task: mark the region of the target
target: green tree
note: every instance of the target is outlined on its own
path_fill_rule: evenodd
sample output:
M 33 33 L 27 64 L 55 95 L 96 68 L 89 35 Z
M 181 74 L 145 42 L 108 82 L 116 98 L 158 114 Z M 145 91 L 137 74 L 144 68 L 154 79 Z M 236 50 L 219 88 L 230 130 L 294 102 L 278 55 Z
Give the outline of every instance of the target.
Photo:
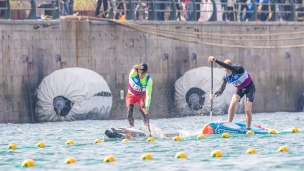
M 93 11 L 95 10 L 96 0 L 75 0 L 74 3 L 74 10 L 86 10 Z

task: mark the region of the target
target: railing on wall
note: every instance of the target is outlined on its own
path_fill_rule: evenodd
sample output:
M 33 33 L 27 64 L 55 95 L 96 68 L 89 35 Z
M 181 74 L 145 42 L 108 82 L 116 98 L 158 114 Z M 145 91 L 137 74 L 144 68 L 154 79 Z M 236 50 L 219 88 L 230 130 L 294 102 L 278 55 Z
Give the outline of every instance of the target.
M 16 11 L 20 12 L 24 12 L 25 16 L 24 19 L 28 19 L 33 20 L 37 19 L 37 16 L 41 17 L 41 13 L 40 15 L 37 14 L 37 10 L 42 10 L 43 15 L 52 19 L 58 19 L 59 17 L 59 1 L 57 0 L 48 0 L 50 1 L 42 0 L 24 0 L 20 1 L 16 0 L 6 0 L 5 7 L 0 7 L 0 10 L 4 10 L 5 11 L 3 17 L 2 15 L 2 19 L 12 19 L 12 14 Z M 49 14 L 53 14 L 51 16 L 47 15 Z
M 108 3 L 109 9 L 105 12 L 108 19 L 119 19 L 122 15 L 127 20 L 159 20 L 182 21 L 197 21 L 201 22 L 206 21 L 285 21 L 304 21 L 304 8 L 301 0 L 239 0 L 238 2 L 235 0 L 183 0 L 188 2 L 179 2 L 182 0 L 140 0 L 142 1 L 134 0 L 109 0 Z M 41 19 L 41 16 L 47 16 L 47 19 L 58 19 L 60 15 L 64 15 L 61 9 L 64 9 L 62 4 L 57 0 L 24 0 L 20 1 L 14 0 L 6 0 L 6 7 L 0 7 L 0 9 L 5 11 L 1 19 L 12 19 L 12 12 L 21 10 L 26 11 L 26 15 L 25 19 Z M 193 6 L 192 11 L 186 18 L 187 10 L 186 5 Z M 19 6 L 23 4 L 27 2 L 27 6 Z M 16 7 L 16 1 L 20 5 Z M 73 6 L 72 2 L 68 5 Z M 40 11 L 44 11 L 44 14 Z M 73 0 L 69 1 L 74 2 Z

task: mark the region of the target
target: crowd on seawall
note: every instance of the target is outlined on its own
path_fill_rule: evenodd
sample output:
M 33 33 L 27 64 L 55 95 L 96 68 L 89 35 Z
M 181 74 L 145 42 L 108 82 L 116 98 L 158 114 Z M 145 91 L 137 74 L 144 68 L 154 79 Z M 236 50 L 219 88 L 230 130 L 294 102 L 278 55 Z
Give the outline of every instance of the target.
M 83 15 L 95 17 L 122 20 L 145 20 L 164 21 L 168 20 L 179 21 L 195 21 L 199 22 L 214 21 L 222 21 L 226 22 L 233 21 L 245 22 L 252 21 L 259 21 L 263 22 L 270 21 L 304 21 L 304 9 L 302 0 L 148 0 L 144 1 L 140 0 L 98 0 L 86 3 L 88 7 L 80 7 L 78 0 L 54 0 L 41 4 L 41 1 L 23 1 L 17 4 L 16 1 L 0 0 L 1 19 L 11 19 L 18 10 L 26 10 L 31 12 L 24 12 L 24 16 L 20 17 L 20 11 L 15 19 L 40 19 L 44 20 L 49 19 L 57 19 L 61 16 L 76 15 Z

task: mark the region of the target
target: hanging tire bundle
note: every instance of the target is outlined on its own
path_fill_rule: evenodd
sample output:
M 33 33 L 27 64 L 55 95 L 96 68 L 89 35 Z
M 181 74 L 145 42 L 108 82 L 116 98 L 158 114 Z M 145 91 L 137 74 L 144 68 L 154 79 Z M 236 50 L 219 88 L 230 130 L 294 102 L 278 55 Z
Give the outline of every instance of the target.
M 195 87 L 194 88 L 190 88 L 188 92 L 186 94 L 186 101 L 188 105 L 189 108 L 193 110 L 197 111 L 201 109 L 202 109 L 203 103 L 204 105 L 205 97 L 205 92 L 199 88 Z
M 210 73 L 211 67 L 199 67 L 201 68 L 196 68 L 188 71 L 181 77 L 176 81 L 174 86 L 175 88 L 175 104 L 178 112 L 177 116 L 202 115 L 209 115 L 210 109 L 210 104 L 211 102 L 209 97 L 211 88 L 211 78 Z M 232 96 L 235 92 L 236 88 L 231 85 L 226 85 L 226 89 L 221 96 L 214 98 L 213 103 L 213 114 L 223 114 L 227 113 L 228 109 Z M 213 68 L 213 82 L 214 92 L 218 90 L 222 82 L 222 79 L 225 73 L 222 68 Z M 240 103 L 237 107 L 236 111 L 243 111 L 244 106 Z
M 36 113 L 35 111 L 36 117 L 40 122 L 57 121 L 71 121 L 75 120 L 98 119 L 107 119 L 110 114 L 112 103 L 112 94 L 105 80 L 97 73 L 88 69 L 80 68 L 66 68 L 55 71 L 43 79 L 36 91 L 37 96 Z

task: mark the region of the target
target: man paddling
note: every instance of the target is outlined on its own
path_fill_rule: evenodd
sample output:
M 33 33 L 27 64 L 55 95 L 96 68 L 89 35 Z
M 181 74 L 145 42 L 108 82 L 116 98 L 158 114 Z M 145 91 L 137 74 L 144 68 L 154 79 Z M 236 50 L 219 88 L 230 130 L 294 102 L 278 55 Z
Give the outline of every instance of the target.
M 139 103 L 140 107 L 140 111 L 142 114 L 144 118 L 144 124 L 148 126 L 148 130 L 150 134 L 149 121 L 148 114 L 151 100 L 152 88 L 153 81 L 148 73 L 148 65 L 144 63 L 143 63 L 139 65 L 134 65 L 129 75 L 128 92 L 126 96 L 126 104 L 128 109 L 128 113 L 127 114 L 130 127 L 134 127 L 133 109 L 136 102 Z
M 246 102 L 245 106 L 246 120 L 246 130 L 250 130 L 251 123 L 252 119 L 252 115 L 251 108 L 252 110 L 252 105 L 255 95 L 255 90 L 256 90 L 252 80 L 250 76 L 245 69 L 241 66 L 237 64 L 233 65 L 232 64 L 231 60 L 227 59 L 223 62 L 220 61 L 216 59 L 212 56 L 211 55 L 208 59 L 209 62 L 215 62 L 221 66 L 224 67 L 225 72 L 226 72 L 224 76 L 223 77 L 221 86 L 219 90 L 213 94 L 209 95 L 212 100 L 215 96 L 220 96 L 223 92 L 225 88 L 227 83 L 231 84 L 237 88 L 236 92 L 232 97 L 232 98 L 228 111 L 228 121 L 232 123 L 235 112 L 235 108 L 237 104 L 244 95 L 246 94 Z

